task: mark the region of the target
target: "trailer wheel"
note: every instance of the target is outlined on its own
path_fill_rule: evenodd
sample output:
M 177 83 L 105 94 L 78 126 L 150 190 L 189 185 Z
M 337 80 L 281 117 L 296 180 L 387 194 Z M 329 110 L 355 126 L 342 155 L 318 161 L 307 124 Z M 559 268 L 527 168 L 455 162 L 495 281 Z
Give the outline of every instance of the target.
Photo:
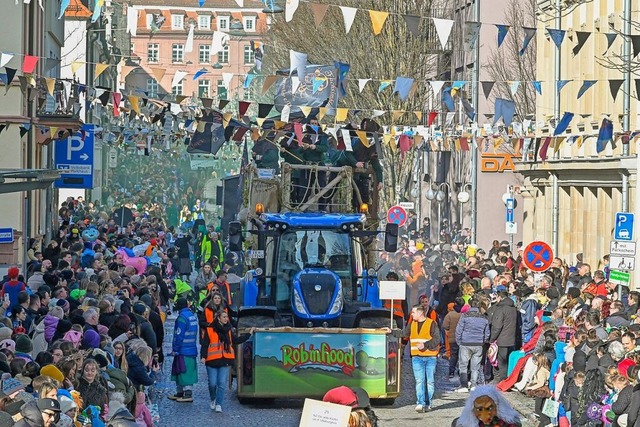
M 396 398 L 372 398 L 371 401 L 372 406 L 380 407 L 383 406 L 392 406 L 395 402 Z

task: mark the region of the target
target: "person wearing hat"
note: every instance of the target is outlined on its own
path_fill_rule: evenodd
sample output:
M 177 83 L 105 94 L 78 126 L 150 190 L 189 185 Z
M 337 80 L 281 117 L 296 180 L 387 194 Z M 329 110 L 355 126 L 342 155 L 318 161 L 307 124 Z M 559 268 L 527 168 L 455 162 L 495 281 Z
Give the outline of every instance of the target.
M 168 397 L 169 399 L 181 402 L 193 402 L 192 389 L 193 385 L 198 382 L 197 367 L 197 361 L 198 351 L 197 347 L 198 329 L 198 319 L 188 305 L 188 301 L 184 298 L 179 298 L 176 303 L 176 309 L 179 313 L 175 323 L 172 350 L 174 361 L 172 369 L 171 380 L 176 382 L 176 394 Z
M 350 388 L 346 386 L 339 386 L 327 391 L 322 400 L 325 402 L 352 407 L 349 423 L 349 425 L 373 427 L 377 427 L 378 423 L 378 419 L 375 413 L 370 406 L 370 400 L 366 391 L 360 387 Z
M 501 286 L 502 289 L 497 289 L 495 302 L 489 310 L 489 322 L 491 326 L 490 343 L 496 342 L 498 346 L 497 360 L 498 364 L 497 368 L 494 368 L 494 376 L 499 382 L 507 377 L 508 363 L 510 353 L 515 349 L 517 338 L 517 321 L 518 311 L 504 286 Z
M 0 292 L 0 297 L 9 300 L 9 304 L 6 308 L 6 311 L 9 312 L 18 304 L 18 297 L 19 293 L 26 290 L 26 286 L 24 282 L 18 280 L 20 272 L 17 266 L 13 266 L 8 269 L 8 281 L 4 283 Z
M 143 339 L 152 350 L 154 354 L 157 354 L 158 347 L 157 346 L 157 337 L 152 325 L 149 321 L 150 309 L 145 303 L 138 301 L 133 306 L 133 313 L 129 316 L 134 316 L 138 325 L 139 337 Z
M 521 327 L 521 333 L 522 343 L 528 342 L 531 338 L 537 326 L 535 319 L 536 319 L 536 313 L 539 308 L 538 298 L 533 289 L 525 284 L 521 284 L 516 290 L 515 294 L 521 301 L 520 309 Z
M 274 174 L 279 174 L 279 150 L 274 140 L 276 135 L 275 131 L 271 130 L 268 126 L 273 125 L 273 121 L 268 120 L 263 123 L 263 132 L 260 138 L 254 144 L 251 151 L 251 155 L 257 169 L 272 169 Z

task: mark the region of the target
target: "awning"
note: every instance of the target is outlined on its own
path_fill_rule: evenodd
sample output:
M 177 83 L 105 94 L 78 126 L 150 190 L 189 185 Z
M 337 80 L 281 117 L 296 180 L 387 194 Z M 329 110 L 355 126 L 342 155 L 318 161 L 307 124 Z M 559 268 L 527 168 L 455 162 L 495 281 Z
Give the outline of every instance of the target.
M 0 169 L 0 194 L 45 189 L 52 185 L 53 182 L 60 177 L 60 171 L 53 169 Z

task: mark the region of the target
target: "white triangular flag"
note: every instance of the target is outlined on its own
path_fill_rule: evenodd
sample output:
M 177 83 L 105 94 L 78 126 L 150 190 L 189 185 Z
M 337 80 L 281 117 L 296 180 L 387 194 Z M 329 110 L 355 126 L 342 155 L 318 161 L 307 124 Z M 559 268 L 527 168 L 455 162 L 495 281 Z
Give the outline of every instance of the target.
M 290 22 L 293 18 L 294 14 L 296 11 L 299 5 L 299 0 L 286 0 L 285 17 L 286 22 Z
M 282 109 L 281 114 L 281 121 L 286 123 L 287 121 L 288 123 L 289 119 L 291 109 L 290 105 L 286 104 L 285 104 Z
M 354 21 L 355 16 L 357 11 L 357 9 L 352 7 L 340 6 L 341 11 L 342 10 L 344 22 L 345 30 L 346 33 L 350 33 L 349 32 Z
M 188 73 L 189 72 L 177 70 L 172 80 L 171 87 L 172 88 L 178 85 L 184 78 Z
M 133 36 L 137 36 L 137 31 L 138 11 L 133 7 L 128 7 L 127 10 L 127 32 L 131 34 Z
M 520 81 L 512 81 L 511 83 L 510 81 L 510 87 L 511 93 L 514 97 L 515 96 L 518 90 L 520 83 Z
M 215 55 L 220 52 L 223 48 L 229 37 L 226 33 L 218 31 L 214 31 L 213 35 L 212 44 L 210 55 Z
M 300 79 L 296 76 L 291 76 L 292 93 L 296 93 L 300 85 Z
M 429 82 L 431 86 L 435 96 L 438 96 L 444 84 L 444 81 L 431 81 Z
M 195 28 L 194 24 L 190 24 L 189 32 L 185 46 L 185 50 L 184 51 L 185 53 L 189 53 L 193 51 L 194 37 L 194 32 Z
M 238 6 L 242 8 L 243 6 L 244 8 L 244 0 L 235 0 Z
M 14 57 L 14 54 L 10 53 L 6 53 L 2 52 L 0 55 L 0 67 L 5 67 L 10 60 Z
M 306 53 L 294 51 L 295 50 L 290 50 L 290 73 L 295 69 L 297 72 L 297 77 L 301 80 L 303 80 L 306 74 L 306 70 L 307 62 L 308 55 Z
M 233 73 L 222 73 L 223 83 L 226 88 L 229 88 L 231 82 L 234 75 Z
M 373 118 L 379 117 L 386 113 L 386 111 L 384 110 L 373 110 L 372 117 Z
M 351 138 L 350 131 L 347 129 L 341 129 L 343 140 L 345 147 L 345 151 L 353 151 L 352 145 L 351 142 Z
M 372 79 L 358 79 L 359 91 L 360 92 L 362 92 L 367 83 Z
M 433 22 L 436 27 L 436 31 L 439 39 L 441 43 L 443 49 L 445 49 L 447 43 L 454 23 L 454 20 L 436 18 L 432 18 Z

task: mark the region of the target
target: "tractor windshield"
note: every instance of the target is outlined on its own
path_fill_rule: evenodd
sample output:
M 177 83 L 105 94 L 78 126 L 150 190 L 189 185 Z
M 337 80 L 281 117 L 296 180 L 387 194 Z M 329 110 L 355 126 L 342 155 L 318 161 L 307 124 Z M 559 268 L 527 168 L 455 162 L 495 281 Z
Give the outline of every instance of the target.
M 275 289 L 267 289 L 267 293 L 275 296 L 276 305 L 279 309 L 290 310 L 291 289 L 294 276 L 304 268 L 326 268 L 336 273 L 342 281 L 342 288 L 345 294 L 351 291 L 353 273 L 351 240 L 349 234 L 332 230 L 319 230 L 289 230 L 280 235 L 276 258 L 268 264 L 267 268 L 272 267 L 272 272 L 267 271 L 267 275 L 276 275 Z

